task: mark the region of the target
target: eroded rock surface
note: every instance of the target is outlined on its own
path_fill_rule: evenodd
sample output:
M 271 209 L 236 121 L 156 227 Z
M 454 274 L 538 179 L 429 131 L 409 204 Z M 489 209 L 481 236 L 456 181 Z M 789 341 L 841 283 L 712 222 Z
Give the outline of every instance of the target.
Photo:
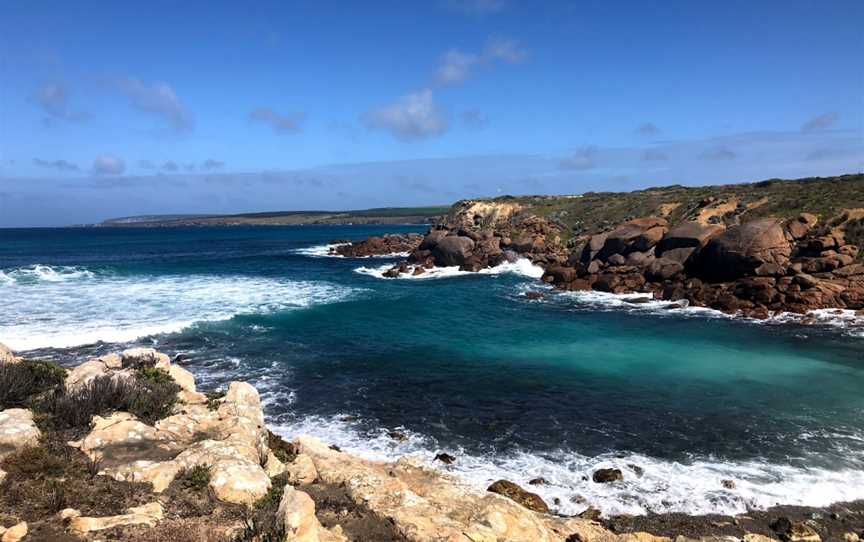
M 15 408 L 0 411 L 0 458 L 23 448 L 37 446 L 42 433 L 35 424 L 33 414 L 30 410 Z

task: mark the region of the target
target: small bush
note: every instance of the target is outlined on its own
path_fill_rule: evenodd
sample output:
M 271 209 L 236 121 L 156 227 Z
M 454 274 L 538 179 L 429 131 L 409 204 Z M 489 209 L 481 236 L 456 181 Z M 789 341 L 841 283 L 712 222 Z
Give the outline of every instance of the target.
M 271 431 L 268 430 L 268 446 L 275 456 L 283 463 L 291 463 L 296 459 L 298 452 L 297 447 L 292 443 L 287 442 L 282 438 Z
M 155 367 L 140 367 L 135 372 L 135 377 L 139 380 L 159 385 L 169 384 L 175 382 L 168 372 Z
M 37 480 L 60 478 L 65 474 L 66 461 L 42 447 L 27 447 L 7 457 L 2 463 L 4 470 L 11 474 Z
M 19 407 L 30 407 L 40 396 L 58 389 L 62 388 L 66 374 L 64 369 L 52 362 L 24 360 L 18 363 L 8 363 L 0 364 L 0 409 Z
M 194 491 L 202 491 L 207 489 L 209 485 L 211 477 L 210 468 L 208 465 L 196 465 L 193 468 L 181 470 L 176 477 L 176 479 L 183 489 Z
M 214 391 L 211 391 L 204 393 L 207 398 L 207 405 L 208 409 L 212 411 L 216 411 L 221 403 L 222 399 L 226 396 L 226 392 L 223 390 L 218 390 Z
M 246 526 L 243 532 L 236 538 L 234 542 L 245 542 L 249 541 L 264 542 L 281 542 L 285 539 L 284 525 L 277 520 L 277 511 L 286 487 L 288 483 L 286 474 L 272 478 L 272 485 L 267 494 L 256 502 L 253 508 L 249 511 L 245 520 Z
M 94 415 L 103 415 L 116 411 L 130 412 L 145 423 L 151 424 L 169 415 L 176 401 L 176 395 L 180 388 L 173 380 L 167 381 L 161 378 L 140 377 L 132 379 L 103 376 L 98 377 L 68 393 L 55 394 L 49 408 L 54 417 L 55 426 L 59 428 L 79 428 L 87 426 Z

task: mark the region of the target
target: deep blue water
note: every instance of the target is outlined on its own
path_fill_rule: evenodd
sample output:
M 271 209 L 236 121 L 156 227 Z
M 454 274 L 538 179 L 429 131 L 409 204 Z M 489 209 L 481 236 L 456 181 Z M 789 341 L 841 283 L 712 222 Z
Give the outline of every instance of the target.
M 220 388 L 233 379 L 249 379 L 261 389 L 271 424 L 288 436 L 301 430 L 376 458 L 415 452 L 428 458 L 441 449 L 458 455 L 454 469 L 479 485 L 502 475 L 519 482 L 541 475 L 553 482 L 539 491 L 547 498 L 559 497 L 563 513 L 584 509 L 570 500 L 578 494 L 607 511 L 729 511 L 778 503 L 820 504 L 864 496 L 864 327 L 851 321 L 844 325 L 758 324 L 691 310 L 667 311 L 654 306 L 629 305 L 609 296 L 555 294 L 531 277 L 514 272 L 421 279 L 381 279 L 371 270 L 396 260 L 319 257 L 314 249 L 334 239 L 357 239 L 386 232 L 425 230 L 418 226 L 307 226 L 229 228 L 0 230 L 0 342 L 69 364 L 132 344 L 154 345 L 171 354 L 184 354 L 201 387 Z M 597 466 L 621 465 L 627 472 L 627 483 L 604 487 L 583 479 Z M 386 436 L 395 428 L 410 436 L 406 443 Z M 547 293 L 541 302 L 524 297 L 528 289 Z M 641 479 L 626 469 L 631 462 L 646 469 Z M 736 490 L 723 489 L 720 479 L 736 479 Z

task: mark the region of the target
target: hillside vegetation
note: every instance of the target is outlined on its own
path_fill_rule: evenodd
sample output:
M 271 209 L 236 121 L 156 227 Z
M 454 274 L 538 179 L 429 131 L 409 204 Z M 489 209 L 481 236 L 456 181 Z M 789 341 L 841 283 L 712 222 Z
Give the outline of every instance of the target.
M 485 201 L 519 205 L 521 215 L 531 214 L 552 220 L 564 230 L 565 235 L 572 236 L 605 231 L 634 218 L 654 215 L 663 216 L 673 224 L 686 220 L 695 220 L 710 223 L 733 223 L 771 216 L 788 219 L 802 212 L 814 213 L 822 222 L 841 214 L 843 209 L 864 208 L 864 173 L 832 177 L 818 177 L 793 180 L 772 179 L 754 183 L 712 186 L 686 187 L 678 185 L 651 188 L 630 192 L 591 192 L 576 196 L 504 196 Z

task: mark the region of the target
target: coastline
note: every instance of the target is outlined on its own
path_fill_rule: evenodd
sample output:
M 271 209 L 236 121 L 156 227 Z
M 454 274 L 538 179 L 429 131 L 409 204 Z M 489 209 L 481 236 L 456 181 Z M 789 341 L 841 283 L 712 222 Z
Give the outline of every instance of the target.
M 473 510 L 471 514 L 446 515 L 445 523 L 462 533 L 492 529 L 483 540 L 540 540 L 627 541 L 716 540 L 720 537 L 734 537 L 727 540 L 763 541 L 757 535 L 787 539 L 777 530 L 787 524 L 821 536 L 821 540 L 853 540 L 850 535 L 864 531 L 864 501 L 836 503 L 823 507 L 778 506 L 731 516 L 670 513 L 603 517 L 602 511 L 589 506 L 577 516 L 560 516 L 548 512 L 530 511 L 514 502 L 538 502 L 539 496 L 526 497 L 536 485 L 527 484 L 502 497 L 486 492 L 452 473 L 440 462 L 425 463 L 409 455 L 393 462 L 369 461 L 312 438 L 294 434 L 282 436 L 286 442 L 271 435 L 267 461 L 258 466 L 272 478 L 286 473 L 299 494 L 305 488 L 316 508 L 323 540 L 366 540 L 362 538 L 341 538 L 346 518 L 333 510 L 334 499 L 353 510 L 349 530 L 391 536 L 393 540 L 479 540 L 474 538 L 433 537 L 425 522 L 446 509 Z M 196 390 L 194 376 L 160 352 L 141 348 L 96 358 L 74 367 L 65 377 L 68 387 L 82 386 L 101 377 L 126 378 L 135 363 L 150 363 L 180 384 L 179 401 L 170 418 L 155 422 L 156 433 L 137 422 L 116 413 L 92 421 L 89 437 L 85 431 L 74 445 L 89 455 L 96 454 L 104 461 L 101 474 L 120 480 L 148 481 L 167 489 L 171 482 L 160 474 L 198 446 L 197 427 L 203 429 L 216 422 L 207 434 L 218 435 L 223 427 L 240 427 L 259 419 L 249 438 L 267 431 L 257 391 L 247 384 L 231 383 L 227 396 L 205 395 Z M 214 491 L 223 499 L 240 504 L 256 502 L 264 493 L 262 480 L 251 473 L 241 475 L 241 485 L 232 485 L 231 478 L 239 471 L 227 470 Z M 114 456 L 118 446 L 143 430 L 144 440 L 176 447 L 170 457 L 137 443 L 133 456 Z M 248 453 L 232 447 L 218 456 L 190 455 L 216 469 L 222 458 L 232 464 Z M 30 525 L 39 528 L 46 522 L 74 530 L 87 523 L 69 511 L 63 521 L 44 519 Z M 481 519 L 493 509 L 511 519 L 501 531 Z M 391 484 L 423 496 L 420 501 L 389 498 L 395 488 Z M 237 529 L 238 509 L 229 507 L 221 527 Z M 283 461 L 272 454 L 284 446 L 296 455 Z M 5 349 L 1 363 L 25 364 Z M 141 457 L 158 457 L 153 467 L 142 468 Z M 150 528 L 171 522 L 158 518 Z M 312 462 L 298 461 L 297 454 L 308 456 Z M 177 503 L 171 499 L 163 503 L 167 510 Z M 381 486 L 381 475 L 393 479 Z M 238 493 L 225 487 L 247 488 Z M 440 533 L 441 525 L 435 525 L 435 533 Z

